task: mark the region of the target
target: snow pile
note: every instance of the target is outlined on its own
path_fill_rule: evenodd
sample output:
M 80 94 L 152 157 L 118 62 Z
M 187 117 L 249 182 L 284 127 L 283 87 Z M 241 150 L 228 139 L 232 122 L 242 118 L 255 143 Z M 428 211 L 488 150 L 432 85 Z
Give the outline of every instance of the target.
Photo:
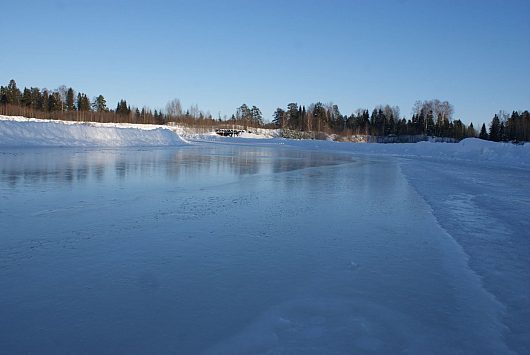
M 192 140 L 202 140 L 213 141 L 217 140 L 217 137 L 221 137 L 216 133 L 214 128 L 188 127 L 182 125 L 169 123 L 168 126 L 181 137 Z M 233 138 L 260 139 L 281 138 L 281 131 L 278 129 L 252 128 L 247 131 L 244 131 L 236 137 L 224 137 L 229 139 Z
M 93 146 L 110 147 L 145 146 L 170 146 L 181 145 L 187 142 L 166 126 L 132 124 L 75 122 L 33 119 L 20 117 L 0 116 L 0 146 L 84 146 L 89 147 Z
M 386 144 L 368 143 L 344 143 L 321 141 L 314 141 L 313 146 L 318 149 L 346 151 L 350 151 L 356 153 L 369 154 L 419 157 L 440 159 L 445 160 L 460 160 L 481 162 L 485 161 L 514 166 L 523 166 L 530 167 L 530 144 L 518 145 L 510 143 L 501 143 L 486 141 L 475 138 L 467 138 L 458 143 L 441 143 L 427 142 Z M 291 144 L 300 145 L 304 145 L 299 141 L 295 141 Z
M 503 163 L 510 165 L 525 165 L 530 166 L 530 144 L 518 145 L 510 143 L 501 143 L 486 141 L 475 138 L 467 138 L 458 143 L 441 143 L 423 142 L 407 144 L 386 144 L 382 146 L 392 153 L 400 155 L 407 155 L 423 157 L 429 157 L 447 160 L 485 161 Z M 374 146 L 370 144 L 367 146 Z
M 277 138 L 281 137 L 281 130 L 279 129 L 274 129 L 256 128 L 252 128 L 250 131 L 241 133 L 240 136 L 242 138 L 254 138 L 258 139 Z
M 459 154 L 455 154 L 458 158 L 459 156 L 471 159 L 476 159 L 492 161 L 503 161 L 516 164 L 519 163 L 530 165 L 530 144 L 521 145 L 509 143 L 499 143 L 481 140 L 476 138 L 469 138 L 458 143 L 459 149 Z

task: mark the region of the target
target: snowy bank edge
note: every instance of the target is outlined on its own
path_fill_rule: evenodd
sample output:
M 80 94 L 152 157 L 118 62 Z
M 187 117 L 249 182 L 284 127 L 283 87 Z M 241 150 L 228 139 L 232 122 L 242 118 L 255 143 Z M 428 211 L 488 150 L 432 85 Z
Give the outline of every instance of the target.
M 370 155 L 389 155 L 401 157 L 416 157 L 463 161 L 484 162 L 505 166 L 530 169 L 530 144 L 516 145 L 509 143 L 498 143 L 472 138 L 465 139 L 458 143 L 438 143 L 430 142 L 383 144 L 373 143 L 356 143 L 313 140 L 298 140 L 251 135 L 243 137 L 221 137 L 214 134 L 202 134 L 186 132 L 179 126 L 113 123 L 75 122 L 70 121 L 48 120 L 0 115 L 0 147 L 120 147 L 143 146 L 177 146 L 191 143 L 187 139 L 197 142 L 214 142 L 227 144 L 280 145 L 313 150 L 345 152 Z
M 508 143 L 486 141 L 476 138 L 468 138 L 456 143 L 447 143 L 423 141 L 416 143 L 364 143 L 342 142 L 319 140 L 298 140 L 282 138 L 259 139 L 232 137 L 201 136 L 194 138 L 190 137 L 193 141 L 202 142 L 232 144 L 259 145 L 265 146 L 278 145 L 303 149 L 380 156 L 387 156 L 429 158 L 446 161 L 453 160 L 467 162 L 487 162 L 491 164 L 503 166 L 530 169 L 530 144 L 519 145 Z
M 176 146 L 190 144 L 168 126 L 154 125 L 112 123 L 77 122 L 53 120 L 44 120 L 22 117 L 0 116 L 0 146 L 5 147 L 118 147 L 145 146 Z

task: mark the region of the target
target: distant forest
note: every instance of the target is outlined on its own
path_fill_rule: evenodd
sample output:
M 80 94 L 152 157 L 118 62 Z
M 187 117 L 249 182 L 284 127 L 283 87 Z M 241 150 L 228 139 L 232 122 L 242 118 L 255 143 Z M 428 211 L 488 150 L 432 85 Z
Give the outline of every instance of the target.
M 471 122 L 468 127 L 459 119 L 453 119 L 454 108 L 449 102 L 437 100 L 418 101 L 414 104 L 412 118 L 408 120 L 400 115 L 399 107 L 386 105 L 378 106 L 372 110 L 360 109 L 349 115 L 342 115 L 337 105 L 318 102 L 307 106 L 289 103 L 285 109 L 277 108 L 274 113 L 272 123 L 265 123 L 260 109 L 255 106 L 241 105 L 232 116 L 214 119 L 210 113 L 203 113 L 196 104 L 184 111 L 178 98 L 168 102 L 164 110 L 152 110 L 147 107 L 131 107 L 124 99 L 118 102 L 115 109 L 109 108 L 103 94 L 90 99 L 87 94 L 62 86 L 55 90 L 41 89 L 34 87 L 19 89 L 14 79 L 5 86 L 0 86 L 0 115 L 17 115 L 45 119 L 55 119 L 76 121 L 156 124 L 167 124 L 172 122 L 194 127 L 217 127 L 235 125 L 247 128 L 281 128 L 287 136 L 303 138 L 319 138 L 328 134 L 334 134 L 340 137 L 365 136 L 390 138 L 403 137 L 402 141 L 413 141 L 407 137 L 430 136 L 439 137 L 457 141 L 467 137 L 475 137 L 495 141 L 530 141 L 530 115 L 528 111 L 496 114 L 491 120 L 488 128 L 484 123 L 478 133 Z

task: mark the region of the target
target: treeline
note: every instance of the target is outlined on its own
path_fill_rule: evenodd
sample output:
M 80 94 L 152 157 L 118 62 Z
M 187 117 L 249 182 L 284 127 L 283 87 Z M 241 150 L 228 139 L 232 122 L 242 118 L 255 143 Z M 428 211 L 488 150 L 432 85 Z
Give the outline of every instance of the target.
M 343 135 L 359 135 L 380 137 L 385 136 L 415 136 L 420 135 L 452 138 L 458 140 L 468 137 L 475 137 L 476 133 L 472 123 L 468 127 L 459 119 L 453 119 L 454 108 L 446 101 L 442 102 L 438 100 L 417 101 L 414 106 L 414 114 L 410 120 L 400 117 L 399 107 L 386 105 L 377 107 L 372 110 L 360 109 L 355 113 L 348 115 L 342 115 L 337 105 L 317 103 L 307 107 L 292 103 L 288 104 L 286 109 L 277 108 L 274 114 L 273 124 L 279 128 L 301 131 L 313 131 L 331 133 Z
M 256 106 L 241 105 L 230 118 L 225 117 L 214 119 L 209 112 L 204 112 L 196 105 L 191 105 L 188 109 L 184 110 L 179 100 L 175 99 L 167 103 L 165 110 L 159 109 L 152 110 L 146 107 L 140 108 L 130 106 L 126 100 L 120 100 L 115 109 L 109 108 L 103 95 L 96 96 L 91 100 L 86 93 L 77 92 L 71 87 L 62 86 L 54 90 L 42 89 L 35 87 L 25 88 L 21 91 L 14 80 L 10 80 L 7 86 L 0 86 L 0 114 L 5 115 L 30 117 L 44 119 L 51 119 L 77 121 L 158 124 L 177 123 L 197 127 L 229 126 L 234 125 L 240 126 L 246 129 L 250 127 L 265 127 L 261 110 Z
M 45 119 L 52 119 L 76 121 L 128 123 L 155 124 L 165 124 L 172 121 L 186 123 L 192 123 L 200 119 L 206 124 L 210 124 L 214 121 L 211 116 L 200 111 L 196 105 L 185 111 L 164 112 L 160 109 L 151 110 L 147 107 L 139 108 L 130 106 L 126 100 L 120 100 L 115 109 L 108 107 L 107 102 L 102 94 L 90 99 L 86 93 L 77 92 L 71 87 L 62 86 L 54 90 L 42 89 L 35 87 L 25 88 L 21 91 L 17 86 L 15 80 L 11 80 L 7 86 L 0 86 L 0 114 L 4 115 L 21 116 Z M 177 103 L 174 101 L 169 103 L 167 108 L 174 107 Z M 179 107 L 181 103 L 176 100 Z
M 493 117 L 489 125 L 489 132 L 486 128 L 485 124 L 482 125 L 479 135 L 479 138 L 497 142 L 502 141 L 506 142 L 508 141 L 517 142 L 530 141 L 530 115 L 529 111 L 519 112 L 513 111 L 511 115 L 501 112 Z
M 318 102 L 307 106 L 289 102 L 286 108 L 277 108 L 274 113 L 272 123 L 265 123 L 261 111 L 257 106 L 242 104 L 230 118 L 226 117 L 214 119 L 210 113 L 201 111 L 197 105 L 193 105 L 188 109 L 184 110 L 179 100 L 175 99 L 168 102 L 164 110 L 152 110 L 147 107 L 140 108 L 132 107 L 123 99 L 118 102 L 115 109 L 109 108 L 103 94 L 90 99 L 87 94 L 62 86 L 55 90 L 41 89 L 34 87 L 19 89 L 13 79 L 7 86 L 0 86 L 0 114 L 40 118 L 80 121 L 157 124 L 179 123 L 189 126 L 209 128 L 213 127 L 236 126 L 246 129 L 253 127 L 280 128 L 285 131 L 298 132 L 302 138 L 317 138 L 332 134 L 347 138 L 352 136 L 375 137 L 418 137 L 435 136 L 457 141 L 467 137 L 476 137 L 477 133 L 471 122 L 468 127 L 459 119 L 453 119 L 454 107 L 448 102 L 435 99 L 415 102 L 412 116 L 409 120 L 401 116 L 399 107 L 387 105 L 376 106 L 372 111 L 360 109 L 349 115 L 342 114 L 337 105 Z M 510 116 L 501 112 L 492 119 L 488 131 L 483 124 L 478 137 L 495 141 L 530 141 L 530 126 L 528 110 L 521 113 L 515 112 Z

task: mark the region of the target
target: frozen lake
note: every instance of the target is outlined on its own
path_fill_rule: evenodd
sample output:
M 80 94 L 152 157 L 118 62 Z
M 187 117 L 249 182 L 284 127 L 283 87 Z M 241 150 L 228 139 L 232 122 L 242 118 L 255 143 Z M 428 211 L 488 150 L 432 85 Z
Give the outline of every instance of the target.
M 119 149 L 1 149 L 0 156 L 0 353 L 81 354 L 198 354 L 318 354 L 389 353 L 432 354 L 529 352 L 529 221 L 519 218 L 530 211 L 530 181 L 528 170 L 495 170 L 482 166 L 464 166 L 447 162 L 318 151 L 278 145 L 253 146 L 204 143 L 179 148 Z

